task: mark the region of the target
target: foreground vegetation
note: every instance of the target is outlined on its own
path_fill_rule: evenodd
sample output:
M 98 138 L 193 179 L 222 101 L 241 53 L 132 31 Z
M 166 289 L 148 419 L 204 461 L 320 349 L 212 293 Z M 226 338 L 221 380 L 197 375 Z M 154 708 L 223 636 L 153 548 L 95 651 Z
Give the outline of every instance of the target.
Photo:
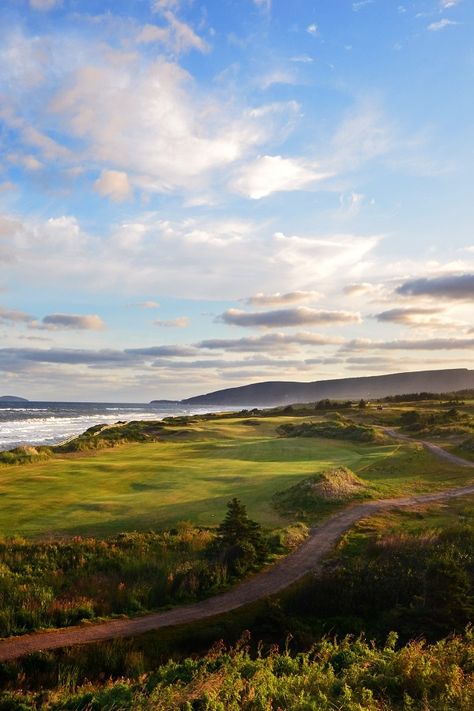
M 138 709 L 160 711 L 274 711 L 290 709 L 294 711 L 387 711 L 393 709 L 420 711 L 447 711 L 472 708 L 474 704 L 474 636 L 468 631 L 462 636 L 454 637 L 429 646 L 418 640 L 396 650 L 396 635 L 390 635 L 383 647 L 377 648 L 362 638 L 337 641 L 322 640 L 305 653 L 294 654 L 274 648 L 269 654 L 252 655 L 244 637 L 234 649 L 218 645 L 202 658 L 171 661 L 136 680 L 124 679 L 99 685 L 76 686 L 73 678 L 64 678 L 60 689 L 54 692 L 30 693 L 6 692 L 0 700 L 0 710 L 66 709 L 114 711 Z
M 46 698 L 46 689 L 60 689 L 64 696 L 89 680 L 99 699 L 109 680 L 131 679 L 130 685 L 138 690 L 143 674 L 152 674 L 170 659 L 190 665 L 195 662 L 184 661 L 191 654 L 205 654 L 208 648 L 223 638 L 227 644 L 236 644 L 244 629 L 251 630 L 250 653 L 253 658 L 268 654 L 276 644 L 283 648 L 287 642 L 292 655 L 307 651 L 318 640 L 365 632 L 368 639 L 375 639 L 380 647 L 392 630 L 397 630 L 401 645 L 423 637 L 433 644 L 452 632 L 461 634 L 471 618 L 474 604 L 473 582 L 474 496 L 440 505 L 425 506 L 414 510 L 383 513 L 361 522 L 345 536 L 318 577 L 309 576 L 276 598 L 264 600 L 232 613 L 177 628 L 169 628 L 137 637 L 35 654 L 0 666 L 0 683 L 5 689 L 38 691 Z M 472 659 L 472 640 L 463 651 Z M 429 690 L 420 679 L 420 697 Z M 452 708 L 465 708 L 454 698 Z M 450 669 L 450 660 L 445 658 L 446 671 Z M 73 705 L 68 708 L 85 708 Z
M 229 503 L 226 517 L 216 530 L 199 529 L 188 523 L 183 523 L 171 531 L 140 533 L 125 533 L 105 540 L 77 537 L 67 541 L 33 543 L 22 539 L 0 543 L 0 638 L 48 627 L 62 627 L 106 617 L 142 613 L 173 605 L 194 601 L 214 594 L 299 544 L 306 537 L 308 530 L 304 525 L 290 526 L 283 530 L 265 533 L 258 524 L 249 518 L 243 505 L 236 498 Z

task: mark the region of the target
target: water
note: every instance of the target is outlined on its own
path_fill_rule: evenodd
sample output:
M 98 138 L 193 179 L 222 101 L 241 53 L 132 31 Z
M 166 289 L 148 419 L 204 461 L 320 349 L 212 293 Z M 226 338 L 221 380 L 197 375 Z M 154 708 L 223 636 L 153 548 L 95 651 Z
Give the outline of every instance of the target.
M 160 405 L 121 403 L 35 402 L 18 403 L 2 401 L 0 405 L 0 450 L 10 449 L 22 445 L 50 445 L 59 443 L 70 437 L 80 434 L 93 425 L 104 423 L 113 423 L 117 421 L 144 420 L 157 420 L 167 416 L 189 414 L 198 414 L 210 410 L 210 408 L 187 407 L 172 404 Z

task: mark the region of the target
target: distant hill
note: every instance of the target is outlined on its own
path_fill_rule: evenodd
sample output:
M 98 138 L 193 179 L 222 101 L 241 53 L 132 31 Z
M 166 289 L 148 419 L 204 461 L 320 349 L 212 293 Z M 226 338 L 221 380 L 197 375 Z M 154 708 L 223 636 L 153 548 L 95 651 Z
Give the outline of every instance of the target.
M 4 396 L 0 396 L 0 402 L 28 402 L 30 401 L 26 399 L 21 397 L 6 395 Z
M 316 381 L 312 382 L 276 381 L 261 382 L 244 386 L 225 389 L 186 399 L 181 402 L 186 405 L 251 407 L 262 406 L 273 406 L 301 402 L 311 402 L 327 398 L 338 399 L 350 399 L 361 398 L 370 399 L 415 392 L 449 392 L 474 388 L 474 370 L 462 369 L 447 369 L 443 370 L 420 371 L 373 376 Z

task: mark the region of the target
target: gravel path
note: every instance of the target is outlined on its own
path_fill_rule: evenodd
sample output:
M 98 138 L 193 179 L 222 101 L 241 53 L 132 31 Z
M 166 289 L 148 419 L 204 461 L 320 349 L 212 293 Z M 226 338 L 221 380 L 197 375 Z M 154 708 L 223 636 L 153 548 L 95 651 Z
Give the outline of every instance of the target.
M 474 493 L 474 484 L 440 492 L 399 498 L 385 499 L 353 505 L 336 514 L 313 530 L 307 541 L 294 552 L 269 569 L 237 585 L 230 590 L 200 602 L 131 619 L 114 620 L 107 622 L 34 633 L 0 640 L 0 662 L 14 659 L 33 652 L 136 635 L 165 627 L 189 623 L 230 611 L 276 593 L 286 588 L 309 572 L 317 571 L 322 561 L 343 533 L 359 520 L 384 510 L 441 501 Z M 474 463 L 452 455 L 439 447 L 423 441 L 424 446 L 437 455 L 459 465 L 474 468 Z M 413 440 L 386 428 L 386 433 L 398 439 Z

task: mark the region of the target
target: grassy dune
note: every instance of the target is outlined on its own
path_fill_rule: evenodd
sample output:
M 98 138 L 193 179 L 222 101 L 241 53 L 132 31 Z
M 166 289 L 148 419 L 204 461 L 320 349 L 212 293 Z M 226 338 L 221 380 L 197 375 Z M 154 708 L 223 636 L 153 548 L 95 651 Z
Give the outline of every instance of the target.
M 415 444 L 373 444 L 309 437 L 280 437 L 276 429 L 293 419 L 286 417 L 270 417 L 252 421 L 226 418 L 192 422 L 158 442 L 119 445 L 115 448 L 77 454 L 60 454 L 47 461 L 0 467 L 0 534 L 35 536 L 66 534 L 105 535 L 125 530 L 168 527 L 180 520 L 190 520 L 199 525 L 211 525 L 221 521 L 228 499 L 236 495 L 246 504 L 251 516 L 270 528 L 286 523 L 272 506 L 272 497 L 275 492 L 286 489 L 306 477 L 336 466 L 347 466 L 368 482 L 368 496 L 388 496 L 406 492 L 423 491 L 461 484 L 469 477 L 469 471 L 442 462 Z

